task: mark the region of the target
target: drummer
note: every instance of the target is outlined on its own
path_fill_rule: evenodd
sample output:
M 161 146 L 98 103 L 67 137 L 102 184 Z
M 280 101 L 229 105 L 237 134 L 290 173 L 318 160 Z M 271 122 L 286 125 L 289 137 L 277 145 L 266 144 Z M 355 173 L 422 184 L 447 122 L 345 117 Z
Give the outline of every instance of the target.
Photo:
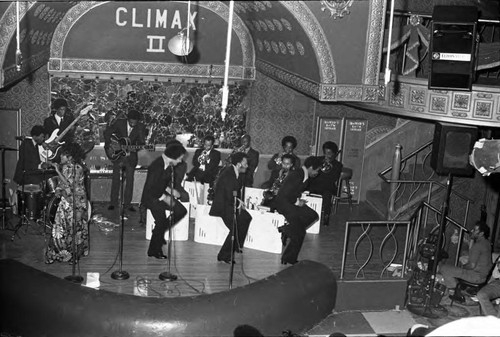
M 17 163 L 13 179 L 18 185 L 37 184 L 41 184 L 42 181 L 49 178 L 49 176 L 44 176 L 45 170 L 46 170 L 52 167 L 51 162 L 43 162 L 40 152 L 44 148 L 40 145 L 46 140 L 46 131 L 42 125 L 34 125 L 30 132 L 31 137 L 26 137 L 22 142 L 19 149 L 19 159 Z M 52 172 L 51 176 L 54 175 Z

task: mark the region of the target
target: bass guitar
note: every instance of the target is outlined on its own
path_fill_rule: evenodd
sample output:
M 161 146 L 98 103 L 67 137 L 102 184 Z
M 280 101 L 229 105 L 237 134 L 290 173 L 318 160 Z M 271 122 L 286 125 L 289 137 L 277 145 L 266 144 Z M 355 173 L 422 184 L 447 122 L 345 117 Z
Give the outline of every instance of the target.
M 145 149 L 143 150 L 154 151 L 156 146 L 152 144 L 146 145 L 130 145 L 130 139 L 126 137 L 121 138 L 115 135 L 112 135 L 109 144 L 105 146 L 105 152 L 108 158 L 113 162 L 125 156 L 131 155 L 130 152 Z
M 91 103 L 81 110 L 78 115 L 65 130 L 58 135 L 59 129 L 55 129 L 52 133 L 50 137 L 39 147 L 39 151 L 42 161 L 53 160 L 59 155 L 59 151 L 62 144 L 65 143 L 60 141 L 66 134 L 77 122 L 93 108 L 93 103 Z

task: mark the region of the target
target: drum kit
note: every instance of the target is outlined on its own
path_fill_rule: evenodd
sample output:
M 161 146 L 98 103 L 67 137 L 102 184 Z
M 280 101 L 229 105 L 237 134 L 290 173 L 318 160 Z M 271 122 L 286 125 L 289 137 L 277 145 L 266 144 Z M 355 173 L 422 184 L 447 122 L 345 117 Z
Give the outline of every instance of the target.
M 25 175 L 31 177 L 40 177 L 43 181 L 39 184 L 33 184 L 19 185 L 17 191 L 17 211 L 20 221 L 14 230 L 12 237 L 12 241 L 19 230 L 23 225 L 29 225 L 30 221 L 34 221 L 38 224 L 42 224 L 46 227 L 50 228 L 55 218 L 55 214 L 60 201 L 60 196 L 56 195 L 56 189 L 58 185 L 58 177 L 54 175 L 56 170 L 50 169 L 39 169 L 25 172 Z

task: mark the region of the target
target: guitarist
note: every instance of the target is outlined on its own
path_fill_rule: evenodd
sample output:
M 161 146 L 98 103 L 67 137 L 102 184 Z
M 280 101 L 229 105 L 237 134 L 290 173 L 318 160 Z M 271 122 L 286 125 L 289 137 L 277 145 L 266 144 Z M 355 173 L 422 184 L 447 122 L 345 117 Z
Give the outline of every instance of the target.
M 45 118 L 44 123 L 44 128 L 48 136 L 52 134 L 54 130 L 59 129 L 58 135 L 64 131 L 74 120 L 73 113 L 69 112 L 68 105 L 67 101 L 62 98 L 57 98 L 52 105 L 52 111 L 51 116 Z M 72 129 L 63 136 L 60 142 L 72 142 L 74 137 L 74 129 Z
M 120 173 L 121 169 L 125 169 L 125 175 L 124 198 L 123 203 L 125 208 L 134 213 L 136 210 L 131 204 L 133 192 L 134 178 L 134 172 L 138 162 L 137 150 L 133 150 L 127 153 L 129 154 L 116 159 L 113 163 L 112 184 L 111 189 L 110 204 L 107 210 L 114 210 L 118 205 L 118 199 L 120 188 Z M 144 145 L 146 138 L 148 132 L 144 124 L 140 122 L 141 116 L 137 110 L 129 109 L 127 115 L 127 119 L 118 119 L 113 123 L 107 126 L 104 132 L 105 148 L 109 148 L 111 141 L 113 135 L 119 139 L 128 138 L 128 145 Z

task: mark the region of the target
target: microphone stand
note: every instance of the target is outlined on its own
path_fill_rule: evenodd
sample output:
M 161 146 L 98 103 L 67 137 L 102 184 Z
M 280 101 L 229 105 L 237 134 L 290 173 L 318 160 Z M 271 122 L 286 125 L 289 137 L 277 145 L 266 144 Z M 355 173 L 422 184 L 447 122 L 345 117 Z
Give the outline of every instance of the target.
M 171 182 L 170 205 L 170 227 L 168 231 L 169 232 L 168 237 L 167 256 L 168 262 L 167 260 L 168 271 L 160 273 L 159 278 L 161 280 L 173 281 L 177 280 L 177 276 L 171 273 L 171 255 L 172 233 L 174 225 L 174 197 L 173 193 L 174 189 L 174 166 L 171 166 Z
M 66 280 L 74 283 L 81 284 L 83 281 L 83 277 L 80 275 L 76 275 L 76 264 L 78 263 L 79 259 L 77 255 L 76 236 L 76 223 L 77 219 L 76 214 L 76 173 L 76 163 L 73 163 L 73 182 L 72 186 L 73 212 L 72 236 L 72 274 L 63 278 Z
M 5 224 L 6 220 L 6 209 L 11 207 L 10 203 L 6 197 L 6 189 L 5 184 L 6 186 L 5 175 L 5 154 L 6 148 L 0 146 L 0 151 L 2 151 L 1 157 L 2 163 L 2 200 L 1 198 L 2 204 L 2 224 L 1 229 L 5 229 L 6 228 Z
M 122 270 L 123 258 L 123 252 L 124 230 L 124 206 L 125 208 L 124 201 L 124 181 L 125 165 L 122 161 L 120 168 L 121 169 L 120 178 L 120 188 L 121 210 L 121 223 L 120 227 L 119 254 L 119 270 L 115 271 L 111 274 L 111 278 L 118 280 L 124 280 L 129 278 L 129 273 Z
M 231 262 L 229 280 L 229 289 L 232 289 L 233 276 L 234 270 L 234 264 L 235 248 L 234 250 L 235 239 L 237 228 L 237 191 L 233 191 L 233 199 L 234 203 L 233 208 L 233 221 L 232 225 L 231 246 L 231 258 L 230 260 Z
M 11 238 L 13 242 L 17 233 L 23 225 L 29 225 L 29 220 L 26 215 L 26 204 L 25 189 L 26 169 L 25 165 L 26 159 L 26 148 L 25 137 L 21 138 L 16 138 L 17 140 L 21 140 L 22 152 L 22 178 L 21 193 L 21 197 L 18 196 L 17 207 L 17 211 L 20 218 L 18 223 L 14 229 L 14 232 Z M 22 215 L 21 212 L 21 204 L 22 206 Z M 24 142 L 24 146 L 23 145 Z

